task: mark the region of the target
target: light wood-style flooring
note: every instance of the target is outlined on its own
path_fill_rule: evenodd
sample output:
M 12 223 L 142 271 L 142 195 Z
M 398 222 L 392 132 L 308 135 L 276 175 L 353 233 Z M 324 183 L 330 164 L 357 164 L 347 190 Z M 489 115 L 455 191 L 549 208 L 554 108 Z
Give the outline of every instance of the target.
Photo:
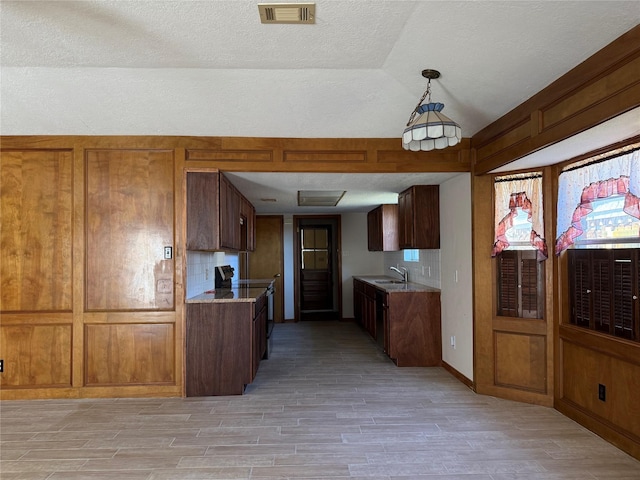
M 442 368 L 397 368 L 357 325 L 349 323 L 319 321 L 276 325 L 271 358 L 262 362 L 256 379 L 243 396 L 201 398 L 1 401 L 1 480 L 168 480 L 215 479 L 330 479 L 521 480 L 640 480 L 640 463 L 553 409 L 476 395 Z

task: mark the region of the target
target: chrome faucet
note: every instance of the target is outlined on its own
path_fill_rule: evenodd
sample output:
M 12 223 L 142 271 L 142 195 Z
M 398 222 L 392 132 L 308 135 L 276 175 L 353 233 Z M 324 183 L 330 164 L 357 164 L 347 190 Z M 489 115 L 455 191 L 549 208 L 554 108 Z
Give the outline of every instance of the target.
M 403 270 L 401 270 L 393 266 L 392 265 L 389 269 L 401 275 L 402 277 L 402 281 L 406 283 L 407 281 L 408 283 L 408 269 L 403 266 L 399 267 Z

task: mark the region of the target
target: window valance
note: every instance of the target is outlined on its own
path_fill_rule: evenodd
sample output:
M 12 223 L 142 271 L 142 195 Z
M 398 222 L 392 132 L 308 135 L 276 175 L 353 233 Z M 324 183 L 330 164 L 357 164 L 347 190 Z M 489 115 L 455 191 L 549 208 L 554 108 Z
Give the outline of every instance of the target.
M 640 147 L 634 150 L 623 153 L 612 158 L 570 167 L 560 174 L 557 209 L 557 234 L 555 250 L 557 255 L 574 243 L 583 232 L 580 220 L 594 210 L 591 203 L 595 199 L 607 198 L 612 195 L 625 195 L 624 212 L 640 220 Z
M 513 221 L 516 216 L 518 206 L 527 213 L 528 220 L 532 225 L 530 243 L 538 252 L 538 260 L 543 260 L 547 258 L 547 247 L 544 238 L 542 179 L 541 171 L 536 173 L 520 174 L 497 177 L 494 183 L 494 229 L 495 235 L 492 256 L 496 256 L 510 245 L 505 233 L 513 226 Z

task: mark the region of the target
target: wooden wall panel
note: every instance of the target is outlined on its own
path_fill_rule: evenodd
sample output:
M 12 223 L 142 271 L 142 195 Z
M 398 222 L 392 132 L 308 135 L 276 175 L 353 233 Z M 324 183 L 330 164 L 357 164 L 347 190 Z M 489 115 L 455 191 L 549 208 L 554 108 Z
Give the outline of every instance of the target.
M 552 144 L 559 142 L 619 115 L 640 107 L 640 78 L 637 73 L 640 66 L 640 25 L 633 28 L 517 107 L 473 136 L 470 146 L 477 150 L 477 161 L 474 167 L 476 174 L 484 174 Z
M 164 246 L 174 247 L 174 171 L 173 150 L 88 150 L 86 154 L 86 219 L 87 223 L 86 246 L 86 310 L 119 310 L 174 309 L 174 259 L 164 259 Z
M 0 310 L 7 312 L 30 311 L 72 311 L 72 152 L 51 150 L 27 151 L 2 151 L 0 163 L 0 210 L 2 214 L 2 227 L 0 231 Z
M 0 352 L 5 362 L 4 371 L 0 377 L 0 385 L 3 389 L 15 387 L 71 387 L 72 341 L 72 328 L 70 324 L 42 324 L 4 325 L 0 326 Z
M 171 384 L 175 383 L 175 324 L 87 324 L 85 328 L 85 386 L 109 386 Z
M 542 336 L 505 332 L 495 332 L 494 341 L 495 367 L 495 381 L 496 385 L 527 390 L 542 393 L 546 393 L 546 376 L 547 372 L 546 351 L 546 338 Z

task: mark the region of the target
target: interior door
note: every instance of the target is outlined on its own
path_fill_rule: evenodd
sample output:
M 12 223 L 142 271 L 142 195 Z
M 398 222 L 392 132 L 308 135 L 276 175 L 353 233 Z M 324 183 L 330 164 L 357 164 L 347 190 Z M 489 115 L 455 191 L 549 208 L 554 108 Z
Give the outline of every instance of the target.
M 341 279 L 339 257 L 339 233 L 340 227 L 339 216 L 325 216 L 321 217 L 294 217 L 296 225 L 295 253 L 296 319 L 306 320 L 315 319 L 339 319 L 341 315 Z

